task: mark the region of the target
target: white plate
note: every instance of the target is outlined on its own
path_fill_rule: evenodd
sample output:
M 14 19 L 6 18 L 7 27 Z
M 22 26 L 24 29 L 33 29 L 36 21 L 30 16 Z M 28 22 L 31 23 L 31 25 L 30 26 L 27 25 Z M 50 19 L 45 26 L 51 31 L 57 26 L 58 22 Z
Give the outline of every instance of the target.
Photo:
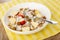
M 16 11 L 20 9 L 21 8 L 27 8 L 36 9 L 40 11 L 45 17 L 46 15 L 47 20 L 50 20 L 51 16 L 51 13 L 49 9 L 45 6 L 44 5 L 32 2 L 28 3 L 30 2 L 26 3 L 22 3 L 13 7 L 7 11 L 7 12 L 4 16 L 2 20 L 4 27 L 5 27 L 9 30 L 17 34 L 30 34 L 35 33 L 42 30 L 44 28 L 45 28 L 48 23 L 46 21 L 42 27 L 32 31 L 24 32 L 15 31 L 11 29 L 7 26 L 8 22 L 7 16 L 11 14 L 10 13 L 13 11 Z

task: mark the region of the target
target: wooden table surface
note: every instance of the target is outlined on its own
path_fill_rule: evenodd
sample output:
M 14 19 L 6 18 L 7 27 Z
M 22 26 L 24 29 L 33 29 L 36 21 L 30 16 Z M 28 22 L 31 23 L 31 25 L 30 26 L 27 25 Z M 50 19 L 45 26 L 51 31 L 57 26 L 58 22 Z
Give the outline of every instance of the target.
M 0 20 L 0 40 L 8 40 L 8 38 L 5 31 L 3 26 Z M 57 34 L 51 37 L 44 39 L 45 40 L 60 40 L 60 33 Z

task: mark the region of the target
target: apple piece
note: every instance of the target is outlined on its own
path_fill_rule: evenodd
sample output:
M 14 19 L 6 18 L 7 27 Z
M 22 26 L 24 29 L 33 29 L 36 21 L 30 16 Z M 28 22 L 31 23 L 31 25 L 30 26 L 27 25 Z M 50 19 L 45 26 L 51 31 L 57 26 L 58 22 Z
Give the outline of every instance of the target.
M 22 30 L 23 32 L 30 31 L 30 28 L 28 27 L 23 27 Z
M 23 25 L 27 22 L 23 19 L 25 18 L 22 18 L 18 17 L 17 20 L 17 24 L 19 25 Z
M 27 12 L 26 15 L 30 18 L 32 18 L 34 16 L 30 13 L 32 12 Z
M 38 11 L 36 9 L 35 14 L 38 18 L 42 17 L 42 14 Z
M 24 15 L 21 13 L 19 13 L 18 16 L 22 16 L 20 17 L 24 18 Z
M 32 26 L 35 28 L 37 28 L 38 24 L 37 22 L 31 22 Z
M 31 24 L 30 29 L 30 30 L 34 30 L 34 28 Z
M 41 18 L 43 16 L 39 14 L 35 15 L 39 18 Z
M 14 18 L 10 18 L 9 21 L 12 25 L 13 24 L 16 22 L 16 19 Z
M 27 22 L 25 20 L 21 20 L 23 21 L 17 22 L 17 25 L 23 25 Z
M 23 14 L 19 12 L 16 14 L 16 16 L 24 18 L 24 14 Z
M 25 20 L 21 17 L 17 17 L 17 22 L 19 22 L 23 20 Z
M 21 31 L 22 29 L 21 25 L 19 26 L 17 26 L 16 29 L 17 31 Z

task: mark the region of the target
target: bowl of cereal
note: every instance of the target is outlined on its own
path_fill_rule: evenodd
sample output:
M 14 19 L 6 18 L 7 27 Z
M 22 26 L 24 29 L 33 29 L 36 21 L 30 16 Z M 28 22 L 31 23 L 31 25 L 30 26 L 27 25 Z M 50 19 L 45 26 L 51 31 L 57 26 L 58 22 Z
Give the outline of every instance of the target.
M 48 23 L 45 21 L 46 19 L 49 20 L 50 20 L 51 14 L 49 9 L 45 6 L 41 4 L 32 2 L 33 3 L 29 2 L 31 3 L 22 3 L 15 6 L 8 10 L 7 12 L 4 16 L 2 20 L 3 22 L 3 26 L 4 24 L 6 28 L 11 31 L 18 34 L 30 34 L 35 33 L 42 30 L 44 28 L 45 28 Z M 43 19 L 44 19 L 45 20 L 43 20 Z

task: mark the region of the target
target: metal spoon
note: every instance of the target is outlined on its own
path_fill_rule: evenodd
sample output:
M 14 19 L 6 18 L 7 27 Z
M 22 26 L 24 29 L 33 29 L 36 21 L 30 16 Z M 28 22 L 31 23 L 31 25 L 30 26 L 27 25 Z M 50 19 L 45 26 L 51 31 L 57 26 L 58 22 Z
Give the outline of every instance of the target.
M 44 20 L 47 22 L 53 24 L 57 24 L 58 22 L 51 20 Z
M 40 18 L 40 20 L 44 20 L 49 23 L 52 24 L 57 24 L 58 22 L 51 20 L 45 20 L 47 19 Z M 34 16 L 33 19 L 37 18 L 38 17 Z

